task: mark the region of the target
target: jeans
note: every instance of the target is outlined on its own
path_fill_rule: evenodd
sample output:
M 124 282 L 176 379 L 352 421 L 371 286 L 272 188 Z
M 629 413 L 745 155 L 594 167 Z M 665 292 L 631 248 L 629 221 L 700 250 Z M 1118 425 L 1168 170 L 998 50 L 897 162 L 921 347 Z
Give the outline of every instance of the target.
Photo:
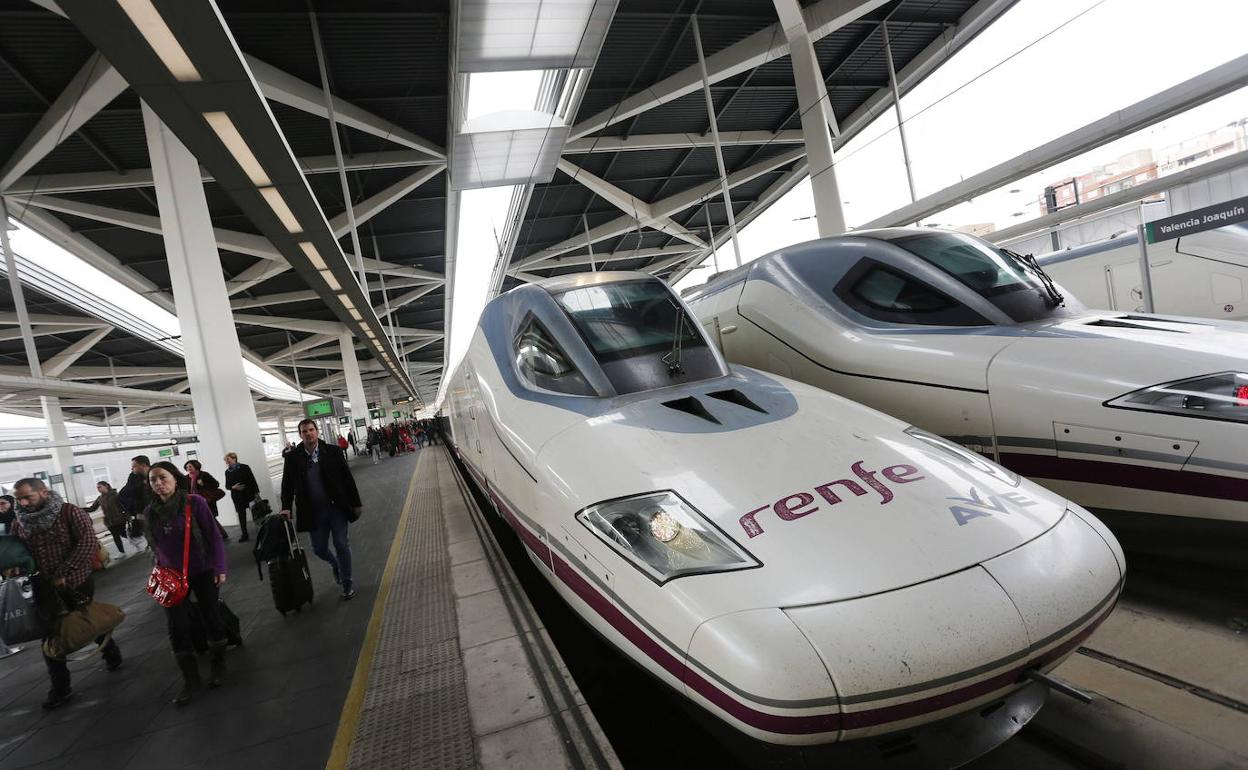
M 224 643 L 226 634 L 219 612 L 219 590 L 214 581 L 214 574 L 211 571 L 188 577 L 190 593 L 194 594 L 200 615 L 209 641 Z M 189 594 L 188 598 L 174 607 L 165 608 L 168 634 L 172 649 L 175 654 L 194 654 L 194 647 L 190 629 Z
M 126 527 L 124 523 L 116 526 L 109 526 L 108 530 L 111 534 L 120 553 L 124 554 L 125 552 L 123 541 L 126 535 Z
M 351 554 L 348 533 L 348 522 L 346 513 L 338 509 L 318 514 L 315 528 L 310 533 L 311 546 L 315 555 L 330 564 L 340 579 L 345 589 L 352 586 L 352 577 Z M 334 554 L 329 551 L 329 541 L 332 535 Z

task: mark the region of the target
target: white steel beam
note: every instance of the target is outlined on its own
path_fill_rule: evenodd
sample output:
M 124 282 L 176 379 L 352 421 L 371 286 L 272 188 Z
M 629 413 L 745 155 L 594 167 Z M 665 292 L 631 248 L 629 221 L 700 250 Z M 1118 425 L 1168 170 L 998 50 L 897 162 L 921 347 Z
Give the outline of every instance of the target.
M 734 209 L 727 181 L 727 173 L 723 159 L 722 148 L 715 108 L 706 67 L 705 56 L 696 15 L 691 18 L 693 35 L 697 51 L 700 74 L 702 78 L 704 98 L 706 105 L 721 189 L 726 212 L 729 230 L 733 246 L 735 266 L 740 266 L 742 257 L 739 244 Z
M 125 170 L 121 172 L 111 171 L 52 174 L 22 177 L 3 190 L 7 195 L 58 194 L 108 190 L 147 188 L 153 187 L 151 168 Z M 345 171 L 358 171 L 443 165 L 444 161 L 422 152 L 411 150 L 391 150 L 344 157 Z M 298 161 L 305 174 L 317 174 L 337 172 L 337 165 L 333 155 L 299 157 Z M 206 183 L 214 181 L 210 174 L 201 167 L 201 180 Z
M 32 326 L 31 337 L 49 336 L 82 331 L 93 331 L 101 328 L 101 324 L 85 324 L 78 326 Z M 21 329 L 13 329 L 0 332 L 0 341 L 10 341 L 22 339 L 23 333 Z
M 273 366 L 297 366 L 300 362 L 292 358 L 296 355 L 323 346 L 335 343 L 337 339 L 336 334 L 314 334 L 287 347 L 263 359 L 266 364 Z
M 625 252 L 602 253 L 568 256 L 555 256 L 541 262 L 528 265 L 528 270 L 541 270 L 572 266 L 593 265 L 601 266 L 610 262 L 643 258 L 666 257 L 678 255 L 688 255 L 694 251 L 688 245 L 668 247 L 651 247 Z
M 564 159 L 559 159 L 557 168 L 612 205 L 629 215 L 641 226 L 653 228 L 672 236 L 698 246 L 705 245 L 702 240 L 666 216 L 656 214 L 649 203 L 645 202 L 614 185 L 581 168 Z
M 61 142 L 70 136 L 126 89 L 127 84 L 113 67 L 98 53 L 93 53 L 35 126 L 32 131 L 0 170 L 0 191 L 7 188 L 52 151 Z
M 305 112 L 329 118 L 323 90 L 245 53 L 243 57 L 266 98 Z M 433 156 L 445 160 L 445 151 L 436 145 L 395 124 L 341 99 L 333 96 L 334 118 L 338 123 Z
M 87 327 L 100 328 L 110 325 L 103 321 L 95 321 L 87 317 L 55 314 L 30 313 L 25 316 L 32 324 L 47 326 L 78 327 Z M 0 311 L 0 325 L 15 325 L 23 322 L 20 314 L 14 311 Z
M 666 103 L 695 92 L 701 87 L 702 79 L 698 67 L 694 64 L 577 124 L 572 129 L 569 139 L 576 140 Z M 781 26 L 777 22 L 706 58 L 709 82 L 716 83 L 789 54 L 789 46 Z M 822 0 L 802 11 L 811 40 L 817 40 L 870 12 L 887 4 L 890 0 Z
M 55 377 L 60 375 L 96 344 L 113 331 L 113 327 L 104 327 L 91 332 L 82 338 L 76 341 L 43 363 L 42 370 L 45 375 Z
M 1248 53 L 1108 115 L 935 193 L 864 224 L 863 228 L 888 227 L 912 223 L 1020 178 L 1039 171 L 1125 136 L 1155 123 L 1248 85 Z
M 706 135 L 689 133 L 670 133 L 666 134 L 588 137 L 571 141 L 564 145 L 562 153 L 568 155 L 595 153 L 703 148 L 714 147 L 712 137 Z M 803 136 L 801 130 L 783 130 L 778 132 L 760 131 L 732 131 L 719 133 L 721 146 L 803 144 Z
M 0 389 L 18 394 L 25 393 L 42 396 L 87 397 L 98 397 L 113 402 L 120 400 L 130 403 L 182 404 L 191 404 L 191 396 L 185 395 L 91 383 L 76 382 L 50 377 L 33 377 L 29 375 L 0 374 Z
M 367 199 L 353 206 L 354 217 L 357 225 L 362 224 L 380 213 L 385 209 L 442 172 L 446 166 L 436 165 L 420 170 L 403 178 Z M 341 238 L 350 231 L 349 213 L 345 210 L 330 220 L 330 225 L 336 237 Z
M 317 334 L 338 335 L 344 330 L 344 325 L 339 322 L 276 316 L 234 313 L 233 318 L 236 323 L 247 325 L 306 332 Z
M 284 274 L 291 269 L 287 263 L 283 262 L 260 260 L 237 274 L 227 282 L 227 294 L 232 297 L 278 275 Z

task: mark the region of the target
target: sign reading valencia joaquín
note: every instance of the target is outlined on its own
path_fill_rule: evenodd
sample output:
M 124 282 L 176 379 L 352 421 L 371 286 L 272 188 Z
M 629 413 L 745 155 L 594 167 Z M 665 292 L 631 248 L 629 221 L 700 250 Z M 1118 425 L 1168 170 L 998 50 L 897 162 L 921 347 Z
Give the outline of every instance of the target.
M 1248 220 L 1248 197 L 1243 197 L 1147 223 L 1146 228 L 1147 242 L 1151 244 L 1184 236 Z

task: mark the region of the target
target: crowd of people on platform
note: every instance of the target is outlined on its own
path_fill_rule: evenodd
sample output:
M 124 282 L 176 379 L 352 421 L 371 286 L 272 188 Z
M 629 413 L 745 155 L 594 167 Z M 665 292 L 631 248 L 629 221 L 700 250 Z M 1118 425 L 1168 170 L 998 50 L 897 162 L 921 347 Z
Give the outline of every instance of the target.
M 240 542 L 248 541 L 248 511 L 266 509 L 254 471 L 233 452 L 225 453 L 224 487 L 197 459 L 186 460 L 181 469 L 166 460 L 152 464 L 145 454 L 132 458 L 131 473 L 119 491 L 103 480 L 97 484 L 98 498 L 86 509 L 73 505 L 39 478 L 23 478 L 15 484 L 13 496 L 0 496 L 0 571 L 6 579 L 23 577 L 36 589 L 34 601 L 49 630 L 42 649 L 52 686 L 42 707 L 54 710 L 73 696 L 67 659 L 49 644 L 59 621 L 69 612 L 92 605 L 94 593 L 93 563 L 102 551 L 90 514 L 99 509 L 115 546 L 121 554 L 148 549 L 155 564 L 147 589 L 164 609 L 169 641 L 183 684 L 172 702 L 185 705 L 204 684 L 192 643 L 191 624 L 201 623 L 207 638 L 210 666 L 208 688 L 224 684 L 227 633 L 218 593 L 228 577 L 227 532 L 219 522 L 217 504 L 228 492 L 240 523 Z M 333 444 L 321 440 L 316 422 L 306 419 L 299 423 L 300 442 L 285 448 L 280 493 L 280 515 L 293 520 L 297 532 L 308 532 L 314 554 L 328 564 L 345 600 L 355 597 L 352 557 L 347 528 L 361 516 L 361 497 L 349 466 L 350 448 L 355 455 L 390 456 L 438 442 L 437 421 L 406 421 L 368 430 L 362 443 L 352 432 Z M 106 671 L 115 672 L 124 665 L 121 650 L 110 629 L 95 638 Z M 159 576 L 181 588 L 174 599 L 154 588 Z

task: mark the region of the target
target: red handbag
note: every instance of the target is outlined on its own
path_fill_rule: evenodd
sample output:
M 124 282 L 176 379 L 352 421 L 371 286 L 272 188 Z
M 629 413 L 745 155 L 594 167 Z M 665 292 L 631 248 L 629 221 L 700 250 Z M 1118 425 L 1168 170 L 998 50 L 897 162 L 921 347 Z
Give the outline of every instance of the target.
M 181 572 L 168 567 L 158 565 L 153 568 L 148 580 L 146 590 L 161 607 L 171 608 L 180 604 L 186 597 L 189 591 L 187 575 L 191 537 L 191 506 L 188 500 L 186 508 L 183 560 L 183 566 Z

